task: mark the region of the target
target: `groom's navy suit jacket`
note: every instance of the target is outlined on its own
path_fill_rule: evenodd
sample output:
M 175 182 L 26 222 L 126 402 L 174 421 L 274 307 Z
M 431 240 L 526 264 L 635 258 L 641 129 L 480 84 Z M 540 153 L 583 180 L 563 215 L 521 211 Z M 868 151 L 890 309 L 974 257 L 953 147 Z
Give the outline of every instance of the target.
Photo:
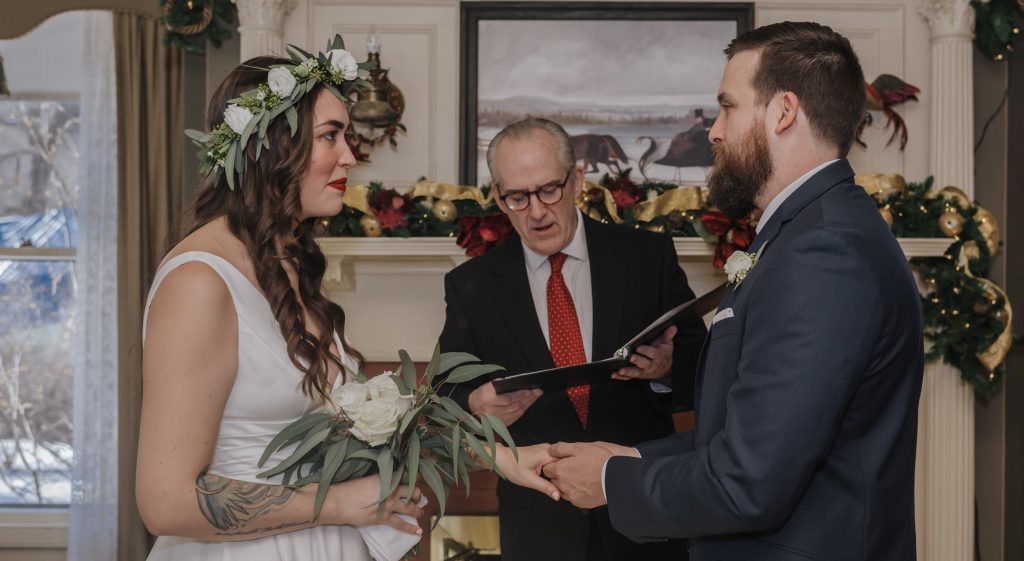
M 726 294 L 704 346 L 696 384 L 695 431 L 638 446 L 642 459 L 615 457 L 607 464 L 605 484 L 612 523 L 621 532 L 639 541 L 664 537 L 689 537 L 692 560 L 823 561 L 908 561 L 915 560 L 914 481 L 918 405 L 923 369 L 922 321 L 918 290 L 902 251 L 869 196 L 853 182 L 853 171 L 844 159 L 823 168 L 800 187 L 770 217 L 750 248 L 762 254 L 745 279 Z
M 494 249 L 455 268 L 445 277 L 446 321 L 440 340 L 441 351 L 468 351 L 485 362 L 502 365 L 508 372 L 441 389 L 468 410 L 468 393 L 491 378 L 555 367 L 532 300 L 521 239 L 514 235 Z M 583 217 L 589 256 L 593 305 L 592 359 L 606 358 L 665 311 L 693 297 L 669 236 L 605 224 Z M 546 392 L 509 429 L 516 444 L 524 445 L 562 441 L 608 441 L 630 446 L 673 434 L 670 399 L 677 408 L 691 409 L 697 360 L 706 331 L 702 321 L 681 326 L 674 343 L 672 394 L 655 394 L 646 381 L 608 381 L 591 386 L 587 429 L 583 429 L 564 390 Z M 565 501 L 556 502 L 538 492 L 501 481 L 497 484 L 503 561 L 547 560 L 576 561 L 587 559 L 590 546 L 599 548 L 607 560 L 686 560 L 685 543 L 678 540 L 657 544 L 637 544 L 613 530 L 605 507 L 584 512 Z

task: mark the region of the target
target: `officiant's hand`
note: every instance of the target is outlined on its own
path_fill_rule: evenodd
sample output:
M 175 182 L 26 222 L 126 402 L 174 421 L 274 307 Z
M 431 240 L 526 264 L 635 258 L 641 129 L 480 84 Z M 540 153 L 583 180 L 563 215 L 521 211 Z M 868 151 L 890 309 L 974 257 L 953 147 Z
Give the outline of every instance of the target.
M 547 452 L 558 460 L 544 466 L 543 472 L 559 490 L 562 497 L 568 500 L 574 505 L 581 508 L 594 508 L 607 503 L 602 486 L 602 473 L 605 462 L 612 456 L 619 455 L 596 443 L 559 443 L 552 446 Z
M 621 368 L 611 376 L 616 380 L 628 380 L 632 379 L 655 380 L 667 378 L 671 372 L 674 347 L 673 340 L 678 330 L 676 326 L 670 326 L 650 345 L 639 346 L 629 358 L 634 366 Z
M 469 396 L 468 403 L 471 412 L 475 414 L 489 414 L 498 417 L 506 426 L 510 425 L 520 418 L 531 405 L 542 395 L 542 391 L 538 389 L 530 390 L 520 390 L 497 395 L 494 389 L 493 383 L 488 383 L 474 390 Z

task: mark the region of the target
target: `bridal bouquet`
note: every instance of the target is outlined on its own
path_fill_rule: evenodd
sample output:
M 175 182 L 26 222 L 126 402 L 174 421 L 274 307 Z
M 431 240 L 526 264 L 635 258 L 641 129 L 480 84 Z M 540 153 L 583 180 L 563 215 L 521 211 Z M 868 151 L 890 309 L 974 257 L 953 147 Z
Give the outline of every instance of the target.
M 467 353 L 441 353 L 436 349 L 419 384 L 414 364 L 406 351 L 399 351 L 401 365 L 397 372 L 386 372 L 368 380 L 361 373 L 335 389 L 329 402 L 319 409 L 308 413 L 281 431 L 266 448 L 259 462 L 261 468 L 276 451 L 295 445 L 294 451 L 278 465 L 259 474 L 262 478 L 283 474 L 284 484 L 298 486 L 315 483 L 319 485 L 315 503 L 315 513 L 318 517 L 330 485 L 376 472 L 381 478 L 380 510 L 389 495 L 404 481 L 412 488 L 420 475 L 439 500 L 439 515 L 443 516 L 447 497 L 452 485 L 462 483 L 469 493 L 468 471 L 480 464 L 486 465 L 503 477 L 495 462 L 497 438 L 502 438 L 515 455 L 516 449 L 505 425 L 496 417 L 489 415 L 474 417 L 449 398 L 437 394 L 432 384 L 437 375 L 448 373 L 448 383 L 461 383 L 503 369 L 497 365 L 480 364 L 479 359 Z

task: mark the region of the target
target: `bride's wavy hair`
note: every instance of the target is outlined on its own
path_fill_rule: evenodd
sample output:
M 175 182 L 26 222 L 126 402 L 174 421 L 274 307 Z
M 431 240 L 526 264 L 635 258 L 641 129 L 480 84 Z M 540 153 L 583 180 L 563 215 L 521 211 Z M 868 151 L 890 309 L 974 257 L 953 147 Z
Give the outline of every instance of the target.
M 320 219 L 315 217 L 300 221 L 300 181 L 309 164 L 313 141 L 313 107 L 323 87 L 317 84 L 296 103 L 298 125 L 294 138 L 283 116 L 273 120 L 267 130 L 268 147 L 255 159 L 256 134 L 248 144 L 243 168 L 233 190 L 228 187 L 223 173 L 218 180 L 208 180 L 196 198 L 192 208 L 190 233 L 221 216 L 225 216 L 230 229 L 244 244 L 253 263 L 259 286 L 268 300 L 284 337 L 291 362 L 305 374 L 301 386 L 305 394 L 325 399 L 329 396 L 328 369 L 331 362 L 339 367 L 341 376 L 346 375 L 340 357 L 330 351 L 334 333 L 338 333 L 344 350 L 363 366 L 363 356 L 346 342 L 344 331 L 346 318 L 343 309 L 324 295 L 321 288 L 327 260 L 314 239 L 320 231 Z M 210 131 L 224 120 L 224 110 L 229 101 L 267 81 L 268 70 L 272 65 L 291 63 L 286 59 L 261 55 L 246 61 L 231 71 L 213 95 L 207 110 L 206 127 Z M 307 327 L 299 297 L 311 319 L 320 330 L 319 337 L 313 335 Z M 298 278 L 298 297 L 293 289 L 284 262 L 293 266 Z

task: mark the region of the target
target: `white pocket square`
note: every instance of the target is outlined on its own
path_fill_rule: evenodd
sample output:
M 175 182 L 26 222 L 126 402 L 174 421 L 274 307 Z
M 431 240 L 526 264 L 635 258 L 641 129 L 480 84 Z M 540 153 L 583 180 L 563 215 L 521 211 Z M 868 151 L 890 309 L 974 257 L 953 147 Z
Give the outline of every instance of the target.
M 726 308 L 717 312 L 713 318 L 711 323 L 713 325 L 721 320 L 722 320 L 734 317 L 734 313 L 732 308 Z

